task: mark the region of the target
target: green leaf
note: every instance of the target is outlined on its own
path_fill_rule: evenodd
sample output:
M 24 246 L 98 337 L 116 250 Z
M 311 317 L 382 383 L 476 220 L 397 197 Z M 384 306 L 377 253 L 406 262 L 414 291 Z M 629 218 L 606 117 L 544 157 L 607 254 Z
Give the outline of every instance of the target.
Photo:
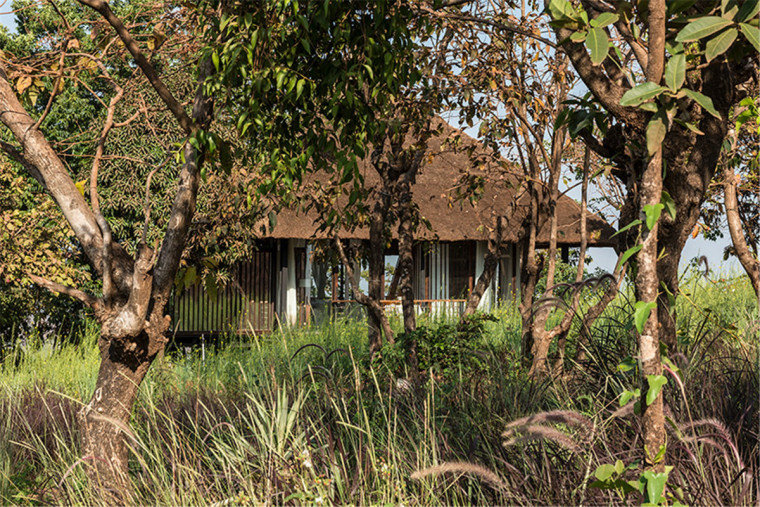
M 642 223 L 641 219 L 636 219 L 614 233 L 612 237 L 613 237 L 624 232 L 629 229 Z
M 706 46 L 705 55 L 708 62 L 712 60 L 716 57 L 726 52 L 731 46 L 738 36 L 738 30 L 735 28 L 731 28 L 722 32 L 707 42 Z
M 638 106 L 639 108 L 640 109 L 649 112 L 656 113 L 658 110 L 658 106 L 656 103 L 652 102 L 644 102 Z
M 666 88 L 651 82 L 645 82 L 625 92 L 620 102 L 620 105 L 625 106 L 636 106 L 647 100 L 649 100 L 661 94 Z
M 618 364 L 617 369 L 620 372 L 626 372 L 631 370 L 635 368 L 638 364 L 636 360 L 630 356 L 628 356 Z
M 733 20 L 738 12 L 738 8 L 737 4 L 735 0 L 721 0 L 721 17 L 726 19 Z
M 667 64 L 664 75 L 664 80 L 667 86 L 675 93 L 684 84 L 686 75 L 686 58 L 685 54 L 678 54 L 672 57 L 671 57 Z
M 600 481 L 605 481 L 609 479 L 615 473 L 615 469 L 614 465 L 610 464 L 602 464 L 595 469 L 594 476 Z
M 220 59 L 218 54 L 215 50 L 212 54 L 212 62 L 215 68 L 216 72 L 219 72 L 220 64 Z
M 296 86 L 296 96 L 297 100 L 302 94 L 303 89 L 305 84 L 305 80 L 303 79 L 299 79 Z
M 662 210 L 664 209 L 664 205 L 662 203 L 658 203 L 653 205 L 651 204 L 644 206 L 644 210 L 646 218 L 646 224 L 649 230 L 653 229 L 658 219 L 660 218 Z
M 661 148 L 664 139 L 667 133 L 667 120 L 665 112 L 662 110 L 658 110 L 647 125 L 646 132 L 646 137 L 648 153 L 651 156 Z
M 699 40 L 721 30 L 727 26 L 734 24 L 730 21 L 716 16 L 705 16 L 696 19 L 684 27 L 678 34 L 675 40 L 679 42 L 690 42 Z
M 715 108 L 712 99 L 700 93 L 690 89 L 684 89 L 685 94 L 690 98 L 696 102 L 706 111 L 710 114 L 719 119 L 721 119 L 720 115 Z
M 651 405 L 659 394 L 663 387 L 667 382 L 667 378 L 663 375 L 647 375 L 648 388 L 646 396 L 646 400 L 647 406 Z
M 674 221 L 676 217 L 676 206 L 674 201 L 668 192 L 663 190 L 661 197 L 661 202 L 664 206 L 665 210 Z
M 581 43 L 585 41 L 587 37 L 588 33 L 584 30 L 574 32 L 570 35 L 569 39 L 573 42 L 577 43 Z
M 663 496 L 666 483 L 668 477 L 668 473 L 656 473 L 651 471 L 647 471 L 642 474 L 642 478 L 646 481 L 646 490 L 645 503 L 656 505 L 659 504 Z
M 703 133 L 693 122 L 687 122 L 678 118 L 674 118 L 674 121 L 680 125 L 692 131 L 699 135 L 704 135 L 704 131 Z
M 565 19 L 576 20 L 579 18 L 578 14 L 569 1 L 565 0 L 551 0 L 548 6 L 548 10 L 552 18 L 556 20 L 561 20 Z
M 637 301 L 634 306 L 634 323 L 638 332 L 642 333 L 645 325 L 650 315 L 652 310 L 656 308 L 656 302 L 651 302 L 647 303 L 642 301 Z
M 614 23 L 618 21 L 619 17 L 618 15 L 610 12 L 604 12 L 594 19 L 590 21 L 590 25 L 595 28 L 602 28 Z
M 696 0 L 671 0 L 667 2 L 667 15 L 672 16 L 678 14 L 693 6 L 696 2 Z
M 753 18 L 757 16 L 760 11 L 760 0 L 745 0 L 736 15 L 734 19 L 736 21 L 742 23 Z M 756 27 L 755 30 L 759 30 Z
M 751 26 L 751 25 L 745 23 L 741 23 L 740 28 L 743 35 L 754 47 L 760 53 L 760 28 Z
M 625 390 L 621 395 L 619 401 L 619 406 L 622 407 L 626 405 L 632 398 L 640 396 L 640 389 L 636 389 L 635 391 Z
M 591 54 L 591 62 L 596 66 L 602 63 L 608 55 L 609 47 L 609 40 L 605 31 L 601 28 L 592 28 L 589 32 L 585 42 Z
M 624 264 L 628 259 L 637 253 L 642 249 L 643 245 L 639 244 L 634 246 L 630 248 L 625 251 L 621 258 L 620 264 Z

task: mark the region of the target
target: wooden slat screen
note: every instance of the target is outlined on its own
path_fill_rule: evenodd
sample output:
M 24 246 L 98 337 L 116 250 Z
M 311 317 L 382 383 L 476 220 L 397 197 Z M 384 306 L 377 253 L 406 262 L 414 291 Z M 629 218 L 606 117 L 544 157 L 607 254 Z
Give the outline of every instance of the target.
M 237 333 L 261 333 L 271 331 L 275 323 L 272 272 L 273 254 L 268 251 L 260 251 L 253 254 L 248 261 L 241 262 L 233 267 L 231 281 L 218 291 L 216 298 L 212 298 L 200 283 L 186 288 L 180 293 L 175 293 L 172 312 L 174 331 L 177 335 L 198 336 L 202 334 Z

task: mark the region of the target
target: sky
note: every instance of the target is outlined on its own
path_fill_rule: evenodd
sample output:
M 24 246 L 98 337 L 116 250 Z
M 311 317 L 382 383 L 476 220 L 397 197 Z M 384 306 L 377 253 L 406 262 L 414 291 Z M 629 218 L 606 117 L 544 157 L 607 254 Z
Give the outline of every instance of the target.
M 687 242 L 682 255 L 681 264 L 682 270 L 692 259 L 706 256 L 712 273 L 725 275 L 741 273 L 741 267 L 736 258 L 732 257 L 727 261 L 722 260 L 725 247 L 730 244 L 730 238 L 728 232 L 724 230 L 724 237 L 714 241 L 707 240 L 700 235 L 696 238 L 690 238 Z M 590 248 L 588 254 L 593 260 L 589 266 L 589 271 L 593 272 L 597 268 L 610 272 L 614 269 L 617 256 L 611 248 Z M 10 12 L 10 0 L 0 0 L 0 23 L 13 31 L 15 27 L 14 15 Z M 576 187 L 568 192 L 569 196 L 580 202 L 580 187 Z M 477 138 L 478 124 L 467 130 L 467 133 L 473 137 Z M 598 190 L 594 190 L 592 185 L 590 192 L 590 198 L 599 195 Z

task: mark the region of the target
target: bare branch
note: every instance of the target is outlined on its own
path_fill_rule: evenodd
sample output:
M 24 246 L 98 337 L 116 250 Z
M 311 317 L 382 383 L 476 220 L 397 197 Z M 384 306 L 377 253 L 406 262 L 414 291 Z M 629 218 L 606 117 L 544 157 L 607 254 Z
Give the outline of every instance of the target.
M 101 301 L 97 298 L 80 290 L 60 284 L 39 276 L 32 274 L 27 274 L 28 277 L 36 284 L 51 291 L 67 295 L 80 301 L 97 311 L 101 311 L 102 307 Z
M 58 73 L 54 82 L 53 89 L 44 110 L 42 114 L 32 128 L 37 130 L 49 113 L 51 109 L 54 100 L 61 85 L 64 72 L 64 66 L 66 54 L 66 50 L 69 42 L 68 39 L 64 41 L 58 63 L 59 66 Z M 51 2 L 51 4 L 56 5 Z
M 192 121 L 181 105 L 174 97 L 165 85 L 154 68 L 146 58 L 121 20 L 112 12 L 107 2 L 103 0 L 77 0 L 82 4 L 91 8 L 101 14 L 106 21 L 112 26 L 150 83 L 173 114 L 184 131 L 188 134 L 192 133 L 193 125 Z

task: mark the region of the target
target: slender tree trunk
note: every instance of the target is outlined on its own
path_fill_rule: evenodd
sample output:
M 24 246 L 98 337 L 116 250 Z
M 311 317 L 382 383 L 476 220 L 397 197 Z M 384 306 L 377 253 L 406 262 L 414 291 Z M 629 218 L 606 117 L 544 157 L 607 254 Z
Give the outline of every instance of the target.
M 642 247 L 637 256 L 637 271 L 635 282 L 638 304 L 657 304 L 659 285 L 659 279 L 657 267 L 658 221 L 649 229 L 642 225 L 643 234 Z M 665 445 L 665 423 L 663 409 L 663 395 L 660 391 L 651 404 L 641 403 L 642 411 L 642 423 L 645 467 L 660 472 L 664 471 L 664 460 L 655 461 L 655 457 Z M 664 66 L 664 54 L 666 9 L 665 0 L 652 0 L 649 4 L 649 44 L 648 65 L 646 71 L 647 80 L 657 84 L 661 82 Z M 642 369 L 641 400 L 646 400 L 649 387 L 648 378 L 662 375 L 662 368 L 659 344 L 659 326 L 658 311 L 651 312 L 639 337 L 639 350 Z M 654 206 L 660 202 L 662 191 L 662 146 L 659 146 L 649 160 L 640 183 L 640 217 L 646 225 L 645 206 Z
M 564 129 L 554 132 L 552 142 L 552 155 L 549 180 L 549 201 L 547 206 L 550 219 L 550 233 L 547 266 L 546 292 L 543 298 L 552 298 L 555 281 L 558 233 L 558 220 L 556 206 L 559 193 L 558 187 L 561 168 L 561 160 L 564 141 Z M 531 324 L 533 339 L 533 347 L 532 351 L 533 359 L 530 374 L 540 376 L 548 373 L 548 354 L 551 343 L 557 333 L 546 330 L 546 324 L 551 312 L 552 305 L 542 305 L 534 314 Z
M 466 306 L 462 317 L 467 317 L 473 315 L 476 311 L 485 292 L 491 284 L 497 268 L 499 259 L 496 248 L 491 247 L 486 254 L 484 262 L 484 268 L 468 298 Z
M 404 324 L 404 331 L 408 333 L 416 330 L 416 316 L 414 302 L 413 277 L 414 268 L 413 251 L 413 216 L 411 186 L 409 181 L 403 180 L 399 184 L 399 221 L 398 230 L 399 252 L 398 268 L 400 271 L 398 279 L 402 298 L 402 309 Z
M 582 185 L 581 190 L 580 242 L 580 246 L 578 263 L 575 280 L 576 284 L 580 283 L 583 279 L 585 271 L 585 261 L 588 242 L 587 231 L 587 204 L 588 185 L 590 165 L 590 150 L 587 146 L 584 153 Z M 560 334 L 558 341 L 559 366 L 563 366 L 566 349 L 567 337 L 567 329 Z M 572 312 L 579 308 L 581 291 L 577 290 L 573 298 L 571 305 Z
M 727 165 L 724 169 L 724 191 L 725 199 L 724 203 L 728 226 L 736 254 L 745 271 L 749 277 L 757 297 L 760 298 L 760 263 L 753 255 L 748 246 L 745 238 L 740 215 L 737 196 L 737 177 L 732 168 Z
M 385 219 L 388 208 L 386 204 L 387 197 L 381 196 L 374 206 L 371 214 L 368 263 L 369 278 L 367 296 L 379 304 L 384 295 L 383 278 L 385 267 L 384 261 L 385 245 L 384 233 Z M 368 338 L 370 354 L 375 355 L 382 346 L 382 322 L 375 312 L 368 312 Z

